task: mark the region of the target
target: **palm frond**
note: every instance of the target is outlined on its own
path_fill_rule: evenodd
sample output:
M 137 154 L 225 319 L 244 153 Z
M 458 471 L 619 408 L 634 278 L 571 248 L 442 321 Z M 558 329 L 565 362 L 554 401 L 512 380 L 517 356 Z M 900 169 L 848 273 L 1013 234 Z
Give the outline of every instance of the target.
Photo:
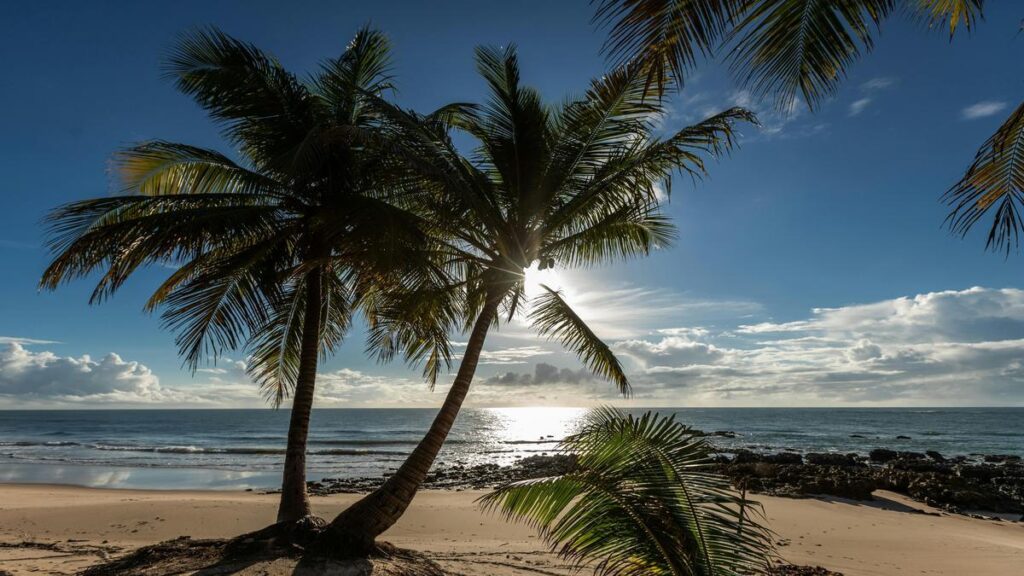
M 296 144 L 302 142 L 315 122 L 315 105 L 308 88 L 276 60 L 253 45 L 238 40 L 215 28 L 195 31 L 182 37 L 168 59 L 165 71 L 182 92 L 193 97 L 213 118 L 225 127 L 225 135 L 243 148 L 246 155 L 263 169 L 271 169 L 279 163 L 289 163 Z
M 115 155 L 114 164 L 127 191 L 149 196 L 157 196 L 195 194 L 248 194 L 250 202 L 271 202 L 286 195 L 285 186 L 271 178 L 244 168 L 225 156 L 216 151 L 165 141 L 149 141 L 124 150 Z
M 495 185 L 493 189 L 501 194 L 505 210 L 509 212 L 509 217 L 528 220 L 544 200 L 537 196 L 539 176 L 543 173 L 550 146 L 549 114 L 537 90 L 521 85 L 518 59 L 514 44 L 503 48 L 491 47 L 477 47 L 476 52 L 477 68 L 489 87 L 490 98 L 482 108 L 480 116 L 469 117 L 456 126 L 477 137 L 480 144 L 478 162 L 486 169 L 491 167 Z
M 287 282 L 272 301 L 268 302 L 269 311 L 264 325 L 253 331 L 246 346 L 248 354 L 247 373 L 258 385 L 268 403 L 276 409 L 290 396 L 298 379 L 301 356 L 301 349 L 307 293 L 307 280 L 305 275 Z M 340 345 L 351 324 L 353 312 L 353 298 L 346 278 L 336 274 L 325 274 L 321 276 L 322 303 L 319 342 L 322 357 L 326 357 Z
M 479 499 L 484 508 L 538 528 L 547 542 L 563 557 L 579 564 L 589 563 L 600 575 L 652 574 L 677 575 L 741 575 L 766 574 L 774 553 L 772 534 L 763 524 L 759 506 L 732 491 L 726 478 L 708 472 L 710 448 L 699 434 L 671 418 L 649 413 L 635 419 L 609 407 L 589 412 L 581 430 L 561 443 L 560 450 L 577 457 L 577 470 L 564 475 L 508 484 Z
M 1021 233 L 1024 228 L 1021 211 L 1024 207 L 1024 104 L 1023 102 L 979 149 L 972 164 L 962 178 L 944 194 L 943 199 L 952 209 L 945 222 L 953 233 L 965 236 L 985 214 L 994 209 L 994 218 L 987 237 L 986 248 L 1007 253 L 1019 247 Z
M 736 123 L 741 122 L 757 123 L 755 114 L 741 108 L 732 108 L 683 129 L 665 140 L 637 140 L 629 147 L 601 163 L 585 186 L 559 205 L 547 219 L 547 234 L 563 237 L 580 232 L 607 215 L 626 206 L 635 206 L 637 202 L 658 203 L 656 186 L 661 185 L 666 193 L 671 193 L 671 175 L 673 171 L 681 171 L 699 178 L 706 173 L 704 157 L 721 155 L 732 149 L 737 143 Z
M 172 263 L 196 257 L 219 242 L 225 241 L 240 246 L 277 234 L 277 207 L 262 205 L 247 195 L 211 194 L 201 195 L 148 197 L 142 196 L 117 196 L 77 202 L 57 208 L 48 217 L 48 247 L 56 255 L 43 274 L 40 285 L 47 289 L 54 289 L 62 283 L 105 269 L 91 298 L 91 302 L 98 302 L 115 292 L 135 270 L 144 265 L 160 263 Z
M 958 28 L 965 28 L 969 33 L 983 17 L 983 10 L 984 0 L 918 0 L 913 8 L 917 17 L 925 22 L 930 29 L 939 26 L 948 26 L 950 38 L 954 36 Z
M 348 125 L 359 125 L 363 123 L 366 101 L 365 94 L 379 95 L 394 88 L 391 73 L 391 47 L 387 36 L 380 31 L 365 26 L 358 31 L 341 56 L 329 60 L 322 64 L 320 72 L 314 80 L 318 92 L 330 105 L 335 121 Z
M 260 388 L 266 400 L 274 408 L 280 407 L 293 390 L 297 381 L 301 359 L 301 345 L 305 306 L 305 285 L 302 280 L 286 287 L 275 301 L 270 303 L 270 312 L 266 323 L 254 331 L 247 344 L 248 359 L 247 366 L 247 373 Z
M 844 0 L 839 2 L 816 0 L 746 0 L 746 8 L 728 37 L 730 66 L 740 79 L 758 98 L 772 97 L 781 112 L 790 112 L 798 104 L 797 97 L 802 96 L 809 108 L 814 109 L 827 97 L 833 95 L 849 68 L 862 54 L 873 49 L 873 37 L 881 21 L 892 12 L 896 4 L 894 0 Z
M 162 317 L 165 326 L 178 334 L 175 341 L 188 367 L 195 370 L 204 358 L 216 359 L 225 350 L 239 349 L 247 337 L 266 325 L 271 302 L 275 302 L 280 262 L 288 260 L 281 253 L 288 250 L 285 241 L 279 237 L 271 237 L 263 241 L 238 250 L 230 250 L 217 257 L 209 259 L 185 281 L 174 286 L 162 301 L 165 308 Z
M 422 364 L 423 375 L 432 390 L 443 370 L 450 369 L 452 353 L 449 334 L 458 331 L 463 310 L 460 306 L 458 287 L 444 283 L 444 278 L 409 278 L 397 279 L 386 289 L 377 289 L 363 296 L 361 304 L 368 323 L 366 351 L 382 362 L 390 361 L 400 354 L 408 365 Z
M 648 255 L 652 250 L 669 247 L 676 236 L 676 230 L 670 219 L 660 213 L 655 204 L 644 202 L 633 206 L 627 205 L 609 212 L 581 229 L 547 244 L 541 252 L 543 258 L 550 258 L 559 263 L 569 266 L 588 266 Z
M 624 396 L 631 395 L 631 388 L 627 377 L 620 363 L 608 345 L 601 340 L 572 309 L 559 293 L 546 286 L 542 286 L 544 293 L 533 302 L 529 320 L 542 336 L 559 339 L 564 346 L 576 353 L 587 367 L 596 374 L 613 382 Z
M 401 188 L 414 191 L 429 213 L 434 216 L 435 223 L 443 228 L 446 234 L 455 234 L 480 252 L 496 255 L 491 246 L 477 238 L 483 227 L 486 235 L 499 233 L 502 227 L 503 215 L 494 184 L 485 173 L 458 152 L 447 131 L 452 127 L 459 127 L 470 132 L 484 133 L 482 129 L 472 127 L 479 122 L 478 107 L 467 104 L 456 104 L 443 107 L 434 113 L 425 116 L 399 107 L 382 99 L 370 98 L 377 112 L 386 119 L 386 128 L 390 133 L 389 140 L 396 145 L 396 156 L 403 160 L 398 167 L 401 177 L 395 184 Z M 483 226 L 467 225 L 467 218 Z
M 711 56 L 730 27 L 732 21 L 740 12 L 745 0 L 600 0 L 593 20 L 600 25 L 610 27 L 610 33 L 602 49 L 616 68 L 634 64 L 644 70 L 643 92 L 647 93 L 652 87 L 660 97 L 671 82 L 681 88 L 685 83 L 686 74 L 697 65 L 699 59 Z
M 650 131 L 650 122 L 665 109 L 653 99 L 645 99 L 645 86 L 639 68 L 629 66 L 614 70 L 598 80 L 594 80 L 583 99 L 570 102 L 560 107 L 555 114 L 551 158 L 545 171 L 543 187 L 548 198 L 584 187 L 602 165 L 629 148 L 635 140 L 646 138 Z

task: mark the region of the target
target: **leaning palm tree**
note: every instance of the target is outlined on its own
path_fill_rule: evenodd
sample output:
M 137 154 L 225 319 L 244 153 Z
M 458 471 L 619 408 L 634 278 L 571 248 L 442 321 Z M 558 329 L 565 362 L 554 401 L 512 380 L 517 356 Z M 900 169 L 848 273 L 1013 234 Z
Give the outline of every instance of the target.
M 275 407 L 292 398 L 278 522 L 294 522 L 311 514 L 306 489 L 306 446 L 319 358 L 340 344 L 356 309 L 361 307 L 372 323 L 381 309 L 381 285 L 402 286 L 402 265 L 413 251 L 430 245 L 415 216 L 401 208 L 402 200 L 385 185 L 390 158 L 378 137 L 380 118 L 366 104 L 390 88 L 388 40 L 379 32 L 362 28 L 340 57 L 326 61 L 309 80 L 300 80 L 263 51 L 214 29 L 186 35 L 172 54 L 166 71 L 182 92 L 191 96 L 223 127 L 226 139 L 241 152 L 241 162 L 213 150 L 164 141 L 146 142 L 119 153 L 117 163 L 126 188 L 121 195 L 70 203 L 50 215 L 53 258 L 40 283 L 50 290 L 71 279 L 103 271 L 92 297 L 94 303 L 111 295 L 140 267 L 156 264 L 177 268 L 146 302 L 148 311 L 162 307 L 164 323 L 178 333 L 176 341 L 188 367 L 194 371 L 201 361 L 244 346 L 248 349 L 247 369 Z M 423 331 L 412 330 L 438 358 L 447 358 L 447 342 Z
M 791 112 L 798 96 L 813 110 L 836 92 L 850 67 L 865 53 L 870 51 L 882 21 L 900 13 L 933 28 L 946 28 L 951 39 L 959 29 L 973 30 L 982 17 L 985 0 L 597 0 L 596 21 L 611 28 L 604 50 L 616 64 L 643 65 L 650 90 L 660 95 L 668 88 L 682 86 L 689 72 L 705 58 L 722 53 L 741 84 L 756 97 L 773 99 L 778 109 Z M 942 198 L 952 208 L 946 222 L 952 232 L 964 236 L 987 214 L 994 213 L 985 248 L 1006 253 L 1019 248 L 1024 226 L 1024 106 L 1023 102 L 982 146 L 964 176 Z
M 418 115 L 380 103 L 407 149 L 405 187 L 416 192 L 446 242 L 446 250 L 461 269 L 457 301 L 462 310 L 469 336 L 455 380 L 427 433 L 400 468 L 381 487 L 339 515 L 330 526 L 328 538 L 354 548 L 372 548 L 374 539 L 397 521 L 412 500 L 440 450 L 467 395 L 489 329 L 513 318 L 524 301 L 524 271 L 538 261 L 541 268 L 590 266 L 638 256 L 670 244 L 675 229 L 659 209 L 657 190 L 677 169 L 699 177 L 703 172 L 702 156 L 723 152 L 734 143 L 733 123 L 755 119 L 743 109 L 731 109 L 663 139 L 653 136 L 655 118 L 663 111 L 656 101 L 643 98 L 644 78 L 634 69 L 623 69 L 594 82 L 584 97 L 556 106 L 545 106 L 538 92 L 521 84 L 515 48 L 479 48 L 476 53 L 477 66 L 490 90 L 490 100 L 482 106 L 453 108 L 446 118 L 425 123 Z M 541 335 L 558 340 L 578 355 L 595 374 L 611 381 L 623 395 L 630 392 L 629 381 L 614 353 L 557 292 L 548 288 L 530 304 L 528 319 Z M 460 129 L 478 142 L 472 158 L 462 157 L 447 136 L 448 125 Z
M 562 441 L 559 450 L 576 458 L 575 470 L 559 476 L 532 479 L 505 485 L 479 499 L 486 510 L 497 511 L 510 520 L 525 522 L 538 529 L 556 553 L 577 565 L 592 563 L 596 573 L 605 576 L 631 575 L 716 576 L 768 574 L 774 554 L 773 533 L 761 523 L 764 518 L 762 508 L 731 489 L 728 479 L 710 471 L 710 447 L 698 432 L 670 418 L 649 412 L 636 418 L 607 407 L 589 412 L 579 431 Z

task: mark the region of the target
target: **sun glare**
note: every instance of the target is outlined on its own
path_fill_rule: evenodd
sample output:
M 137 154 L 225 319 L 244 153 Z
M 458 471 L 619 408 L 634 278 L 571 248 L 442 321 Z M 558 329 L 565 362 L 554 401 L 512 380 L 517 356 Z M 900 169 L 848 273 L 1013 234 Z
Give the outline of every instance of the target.
M 543 285 L 559 292 L 563 300 L 567 302 L 577 314 L 579 314 L 587 320 L 596 320 L 599 313 L 586 303 L 585 289 L 581 288 L 580 278 L 564 271 L 551 268 L 541 270 L 536 262 L 525 270 L 524 287 L 524 293 L 526 300 L 522 310 L 527 313 L 532 309 L 532 302 L 544 294 Z
M 574 407 L 558 407 L 532 406 L 530 407 L 516 407 L 490 408 L 486 410 L 494 419 L 494 433 L 499 440 L 507 442 L 520 442 L 528 440 L 557 441 L 574 432 L 580 420 L 586 412 L 586 408 Z
M 555 290 L 563 290 L 566 288 L 564 279 L 557 270 L 550 268 L 541 271 L 538 262 L 534 262 L 530 267 L 525 270 L 524 290 L 525 294 L 528 298 L 533 298 L 542 294 L 543 290 L 542 285 L 545 285 Z

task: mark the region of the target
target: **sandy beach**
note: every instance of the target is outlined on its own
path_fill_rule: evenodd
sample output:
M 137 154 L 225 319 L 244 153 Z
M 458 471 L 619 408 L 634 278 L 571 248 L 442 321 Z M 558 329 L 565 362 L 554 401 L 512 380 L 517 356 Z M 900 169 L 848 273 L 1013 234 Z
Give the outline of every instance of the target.
M 0 567 L 12 574 L 70 574 L 88 565 L 145 545 L 186 535 L 196 538 L 228 537 L 262 527 L 273 518 L 277 496 L 249 492 L 112 490 L 46 485 L 4 485 L 0 487 Z M 851 576 L 869 576 L 902 574 L 1000 576 L 1016 574 L 1024 563 L 1024 523 L 984 520 L 938 512 L 894 493 L 878 492 L 875 502 L 867 503 L 830 499 L 793 499 L 762 497 L 771 526 L 778 533 L 783 557 L 793 564 L 818 565 Z M 394 544 L 424 552 L 454 574 L 503 576 L 507 575 L 568 574 L 568 569 L 546 550 L 532 530 L 480 513 L 473 501 L 481 492 L 427 491 L 419 495 L 408 513 L 385 537 Z M 314 497 L 316 513 L 329 518 L 353 499 L 353 495 Z

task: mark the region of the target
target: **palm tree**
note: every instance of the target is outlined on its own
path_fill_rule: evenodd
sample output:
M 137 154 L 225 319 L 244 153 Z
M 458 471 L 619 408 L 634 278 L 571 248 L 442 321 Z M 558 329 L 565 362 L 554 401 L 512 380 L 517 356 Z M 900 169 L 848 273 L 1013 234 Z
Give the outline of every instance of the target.
M 391 161 L 378 136 L 380 120 L 366 102 L 390 89 L 388 40 L 379 31 L 361 29 L 340 57 L 327 60 L 308 81 L 301 80 L 259 49 L 214 29 L 185 35 L 171 56 L 166 72 L 181 91 L 195 99 L 223 128 L 226 139 L 240 151 L 241 162 L 209 149 L 163 141 L 146 142 L 121 152 L 116 159 L 126 189 L 119 195 L 71 203 L 50 214 L 53 258 L 40 283 L 48 289 L 99 270 L 103 272 L 90 300 L 95 303 L 113 294 L 138 268 L 157 263 L 177 268 L 146 302 L 147 311 L 162 307 L 164 324 L 178 333 L 176 344 L 193 372 L 202 360 L 248 345 L 248 371 L 276 408 L 290 395 L 292 401 L 278 522 L 294 522 L 311 514 L 305 480 L 305 457 L 318 360 L 339 345 L 356 310 L 361 308 L 373 324 L 388 299 L 381 296 L 381 287 L 416 279 L 401 269 L 415 247 L 430 247 L 415 216 L 401 208 L 402 199 L 384 185 Z M 436 358 L 434 369 L 448 356 L 447 341 L 427 331 L 407 327 Z M 393 356 L 403 342 L 391 342 L 393 348 L 380 353 Z
M 374 539 L 397 521 L 412 500 L 440 450 L 468 392 L 489 329 L 514 316 L 524 299 L 524 271 L 537 261 L 543 269 L 555 266 L 590 266 L 643 255 L 669 244 L 675 234 L 672 224 L 660 213 L 656 193 L 659 183 L 668 186 L 671 174 L 678 169 L 699 177 L 703 172 L 702 155 L 723 152 L 733 144 L 733 122 L 756 120 L 745 110 L 731 109 L 663 139 L 653 136 L 654 120 L 662 110 L 658 102 L 643 98 L 644 78 L 634 69 L 622 69 L 594 82 L 583 98 L 556 106 L 545 106 L 536 90 L 521 85 L 515 48 L 479 48 L 476 53 L 477 67 L 490 89 L 490 99 L 484 105 L 453 107 L 447 117 L 425 123 L 416 114 L 381 104 L 404 147 L 408 166 L 405 187 L 416 191 L 446 240 L 446 249 L 460 268 L 458 298 L 470 335 L 455 379 L 427 434 L 397 471 L 381 487 L 342 513 L 332 522 L 326 538 L 347 547 L 372 548 Z M 532 303 L 528 319 L 541 335 L 558 340 L 578 355 L 594 373 L 612 381 L 621 393 L 629 394 L 631 385 L 612 351 L 556 291 L 548 288 Z M 478 145 L 472 159 L 461 156 L 447 136 L 448 125 L 473 136 Z
M 700 434 L 668 417 L 647 413 L 635 419 L 609 407 L 589 412 L 580 431 L 564 440 L 559 450 L 577 457 L 577 469 L 564 475 L 527 480 L 505 485 L 480 499 L 486 510 L 498 511 L 507 519 L 531 524 L 560 556 L 578 565 L 593 562 L 596 574 L 608 576 L 633 575 L 714 576 L 764 574 L 770 571 L 770 561 L 775 557 L 772 532 L 759 522 L 764 519 L 760 506 L 733 491 L 727 478 L 708 471 L 710 448 Z
M 825 98 L 834 95 L 851 65 L 872 48 L 874 37 L 883 21 L 899 12 L 932 28 L 947 28 L 951 40 L 959 29 L 973 30 L 982 18 L 985 0 L 755 0 L 599 0 L 594 21 L 611 28 L 604 50 L 616 64 L 632 63 L 644 67 L 649 87 L 659 95 L 671 87 L 682 87 L 687 75 L 702 59 L 722 52 L 741 84 L 757 97 L 773 99 L 778 109 L 791 112 L 799 95 L 813 111 Z M 965 174 L 942 198 L 952 208 L 946 222 L 952 232 L 965 236 L 985 214 L 995 211 L 985 248 L 1008 253 L 1019 246 L 1024 223 L 1024 112 L 1023 102 L 982 146 Z

